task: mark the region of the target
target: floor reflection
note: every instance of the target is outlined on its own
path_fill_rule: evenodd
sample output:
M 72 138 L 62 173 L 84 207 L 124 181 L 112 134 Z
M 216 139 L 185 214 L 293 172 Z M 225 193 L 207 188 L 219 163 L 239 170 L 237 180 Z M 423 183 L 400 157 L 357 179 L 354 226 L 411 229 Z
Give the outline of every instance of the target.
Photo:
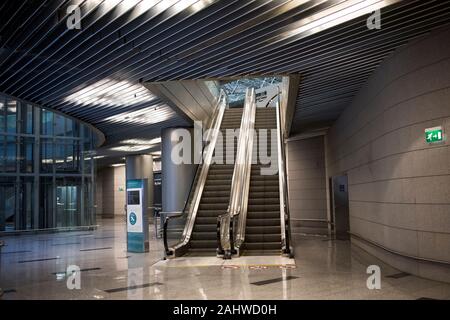
M 154 228 L 150 226 L 150 252 L 140 254 L 126 252 L 125 226 L 123 221 L 103 220 L 99 229 L 91 232 L 78 232 L 14 236 L 1 238 L 7 243 L 1 254 L 0 286 L 5 292 L 3 299 L 226 299 L 417 299 L 421 298 L 450 299 L 450 285 L 418 278 L 410 275 L 394 276 L 401 272 L 384 264 L 356 247 L 352 247 L 348 240 L 298 235 L 293 237 L 295 248 L 295 259 L 280 257 L 246 257 L 224 261 L 215 257 L 164 259 L 162 239 L 156 239 Z M 366 285 L 367 278 L 366 269 L 371 264 L 379 265 L 382 271 L 382 290 L 369 290 Z M 70 264 L 81 268 L 81 290 L 71 290 L 67 288 L 67 268 Z

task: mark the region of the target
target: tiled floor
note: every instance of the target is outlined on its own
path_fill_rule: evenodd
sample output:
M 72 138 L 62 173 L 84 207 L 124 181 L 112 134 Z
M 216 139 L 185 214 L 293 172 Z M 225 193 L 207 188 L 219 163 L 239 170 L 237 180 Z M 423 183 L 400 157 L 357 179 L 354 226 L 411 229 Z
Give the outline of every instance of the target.
M 2 237 L 6 244 L 1 254 L 0 286 L 5 292 L 3 299 L 417 299 L 421 298 L 450 299 L 450 285 L 414 277 L 400 272 L 376 260 L 346 241 L 325 241 L 321 238 L 311 237 L 294 237 L 295 247 L 295 260 L 279 257 L 245 257 L 225 261 L 214 257 L 180 258 L 163 261 L 162 240 L 154 238 L 154 229 L 150 227 L 151 237 L 150 252 L 145 254 L 126 253 L 125 224 L 117 221 L 104 220 L 96 231 Z M 373 264 L 380 265 L 382 273 L 381 290 L 368 290 L 366 286 L 367 276 L 366 267 Z M 78 265 L 81 269 L 81 290 L 67 290 L 65 269 L 70 265 Z

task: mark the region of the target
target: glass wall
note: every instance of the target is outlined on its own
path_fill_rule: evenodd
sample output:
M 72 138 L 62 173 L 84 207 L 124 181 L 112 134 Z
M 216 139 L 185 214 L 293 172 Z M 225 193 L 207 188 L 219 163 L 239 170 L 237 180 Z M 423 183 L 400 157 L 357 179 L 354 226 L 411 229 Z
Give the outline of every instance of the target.
M 4 95 L 0 94 L 0 232 L 25 230 L 90 226 L 95 224 L 94 195 L 94 165 L 92 155 L 96 136 L 89 127 L 72 119 L 32 104 Z

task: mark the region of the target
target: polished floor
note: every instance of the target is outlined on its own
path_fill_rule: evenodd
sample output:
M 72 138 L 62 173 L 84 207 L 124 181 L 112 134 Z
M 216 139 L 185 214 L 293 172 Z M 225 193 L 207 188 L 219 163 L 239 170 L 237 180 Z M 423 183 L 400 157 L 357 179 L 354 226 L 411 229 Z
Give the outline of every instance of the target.
M 226 261 L 211 257 L 194 257 L 163 260 L 163 247 L 161 239 L 156 239 L 154 229 L 150 228 L 151 235 L 150 252 L 144 254 L 126 253 L 125 224 L 117 220 L 102 220 L 99 229 L 91 232 L 74 232 L 1 237 L 6 244 L 1 253 L 0 286 L 4 291 L 3 299 L 235 299 L 445 299 L 450 299 L 450 285 L 415 277 L 396 270 L 375 259 L 346 241 L 304 236 L 294 236 L 295 250 L 295 259 L 279 257 L 244 257 Z M 66 268 L 70 265 L 77 265 L 81 270 L 81 289 L 68 290 L 66 283 Z M 366 272 L 367 267 L 374 264 L 381 267 L 381 290 L 369 290 L 366 284 L 368 276 Z

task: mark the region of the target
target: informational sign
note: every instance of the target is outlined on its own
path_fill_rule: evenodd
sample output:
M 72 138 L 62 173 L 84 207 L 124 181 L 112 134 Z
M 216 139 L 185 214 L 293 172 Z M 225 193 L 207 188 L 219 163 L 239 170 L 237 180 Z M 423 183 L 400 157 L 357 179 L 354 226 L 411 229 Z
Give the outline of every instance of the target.
M 436 143 L 443 142 L 444 140 L 444 135 L 443 128 L 441 127 L 436 127 L 432 128 L 429 128 L 425 130 L 425 134 L 426 142 L 429 143 Z
M 146 180 L 127 180 L 126 189 L 127 217 L 127 248 L 129 252 L 148 252 L 148 217 L 147 217 Z
M 255 90 L 256 99 L 256 103 L 258 108 L 264 108 L 268 106 L 268 104 L 272 101 L 273 103 L 273 99 L 278 93 L 278 86 L 276 85 L 271 85 L 273 86 L 269 86 L 261 88 Z

